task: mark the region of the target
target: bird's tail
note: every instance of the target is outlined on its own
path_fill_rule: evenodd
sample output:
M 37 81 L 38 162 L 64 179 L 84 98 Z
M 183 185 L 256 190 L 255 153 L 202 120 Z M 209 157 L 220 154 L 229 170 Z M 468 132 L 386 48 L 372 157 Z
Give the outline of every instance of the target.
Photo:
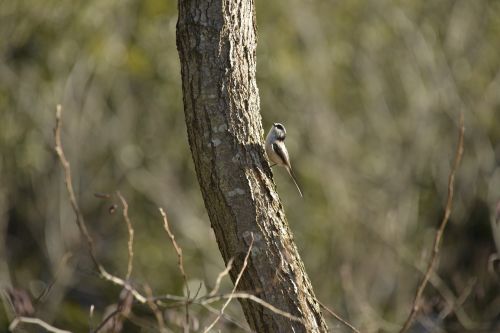
M 303 194 L 298 184 L 294 174 L 291 168 L 289 167 L 286 168 L 293 181 L 296 186 L 299 193 L 302 198 L 303 196 Z

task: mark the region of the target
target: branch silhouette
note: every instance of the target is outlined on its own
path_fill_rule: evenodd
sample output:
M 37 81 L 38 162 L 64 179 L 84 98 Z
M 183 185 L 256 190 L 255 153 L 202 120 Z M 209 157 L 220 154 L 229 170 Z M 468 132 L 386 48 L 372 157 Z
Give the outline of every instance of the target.
M 459 120 L 459 126 L 458 143 L 453 164 L 450 171 L 448 179 L 448 191 L 445 210 L 443 218 L 434 238 L 433 250 L 425 273 L 421 281 L 418 286 L 410 313 L 399 333 L 403 333 L 408 330 L 420 308 L 420 302 L 424 291 L 431 277 L 433 271 L 436 264 L 444 232 L 450 216 L 451 215 L 454 190 L 455 175 L 461 161 L 463 153 L 464 137 L 465 128 L 464 123 L 464 115 L 462 111 Z

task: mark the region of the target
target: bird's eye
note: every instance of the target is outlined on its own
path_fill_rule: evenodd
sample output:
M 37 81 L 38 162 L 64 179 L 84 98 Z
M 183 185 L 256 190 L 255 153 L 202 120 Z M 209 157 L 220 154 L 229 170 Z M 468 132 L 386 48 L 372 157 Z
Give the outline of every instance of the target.
M 278 123 L 274 125 L 277 127 L 275 128 L 279 128 L 278 129 L 283 131 L 284 129 L 283 125 Z

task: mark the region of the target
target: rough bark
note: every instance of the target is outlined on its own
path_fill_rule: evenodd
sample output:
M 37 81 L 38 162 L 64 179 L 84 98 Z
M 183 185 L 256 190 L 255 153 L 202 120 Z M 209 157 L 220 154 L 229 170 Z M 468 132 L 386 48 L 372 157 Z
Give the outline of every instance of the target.
M 253 235 L 254 242 L 247 268 L 238 289 L 251 292 L 277 307 L 303 319 L 303 323 L 292 321 L 250 301 L 241 301 L 244 313 L 252 329 L 258 332 L 326 332 L 327 328 L 291 234 L 282 205 L 276 191 L 270 167 L 265 156 L 263 144 L 263 132 L 259 110 L 259 99 L 255 76 L 256 66 L 256 27 L 254 2 L 250 0 L 179 0 L 179 19 L 177 25 L 177 44 L 181 65 L 184 108 L 189 140 L 198 179 L 208 214 L 225 263 L 234 256 L 236 264 L 231 273 L 234 282 Z

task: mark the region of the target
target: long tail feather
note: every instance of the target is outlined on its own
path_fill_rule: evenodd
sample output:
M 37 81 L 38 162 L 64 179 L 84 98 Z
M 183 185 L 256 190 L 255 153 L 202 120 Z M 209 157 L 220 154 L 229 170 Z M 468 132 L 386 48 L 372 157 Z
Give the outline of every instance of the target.
M 303 194 L 298 184 L 294 174 L 291 168 L 290 167 L 286 167 L 287 170 L 293 181 L 294 182 L 301 197 L 303 197 Z

